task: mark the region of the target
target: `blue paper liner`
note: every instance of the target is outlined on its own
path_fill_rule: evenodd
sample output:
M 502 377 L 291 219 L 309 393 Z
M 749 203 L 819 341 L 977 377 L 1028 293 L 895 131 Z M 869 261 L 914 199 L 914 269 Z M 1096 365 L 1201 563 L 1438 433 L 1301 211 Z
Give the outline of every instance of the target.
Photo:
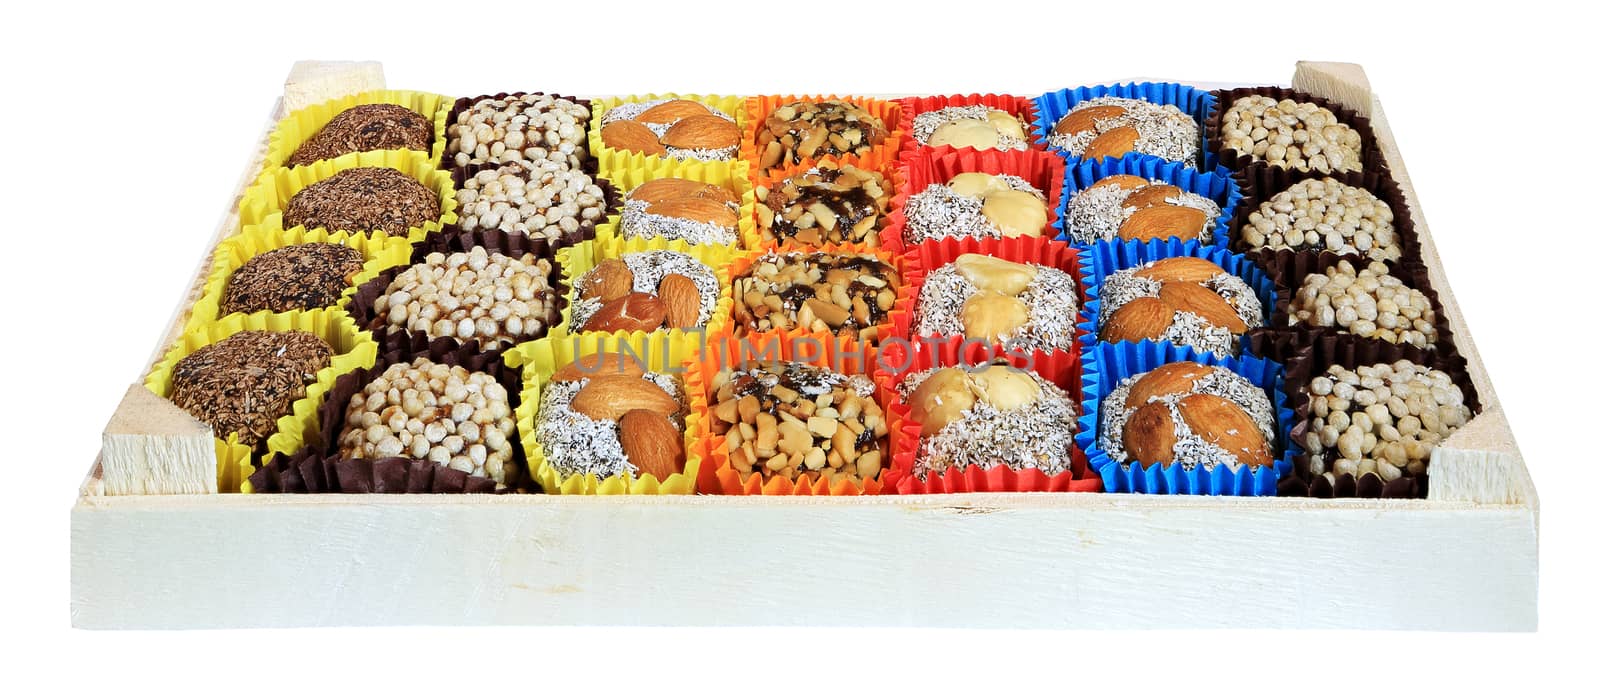
M 1069 168 L 1083 159 L 1050 146 L 1046 137 L 1058 121 L 1080 102 L 1107 96 L 1140 99 L 1157 104 L 1175 105 L 1195 120 L 1201 143 L 1197 148 L 1197 162 L 1202 170 L 1209 171 L 1216 167 L 1216 155 L 1204 147 L 1206 121 L 1217 99 L 1212 93 L 1179 83 L 1156 83 L 1144 82 L 1063 89 L 1033 98 L 1035 106 L 1035 119 L 1032 125 L 1032 134 L 1036 142 L 1046 149 L 1065 156 Z
M 1068 234 L 1068 204 L 1073 195 L 1112 175 L 1134 175 L 1150 180 L 1160 180 L 1186 191 L 1202 195 L 1217 203 L 1221 210 L 1216 220 L 1210 245 L 1222 248 L 1229 248 L 1233 220 L 1244 198 L 1242 190 L 1229 169 L 1220 167 L 1212 172 L 1201 172 L 1178 163 L 1142 154 L 1129 154 L 1121 158 L 1092 160 L 1068 159 L 1064 176 L 1063 187 L 1056 214 L 1057 240 L 1064 240 L 1075 246 L 1083 246 Z
M 1088 458 L 1090 468 L 1101 475 L 1107 493 L 1126 493 L 1249 496 L 1275 496 L 1279 479 L 1293 470 L 1293 459 L 1304 451 L 1290 439 L 1289 431 L 1295 418 L 1284 392 L 1282 364 L 1250 355 L 1223 358 L 1166 342 L 1143 341 L 1139 343 L 1099 343 L 1084 356 L 1082 415 L 1075 440 Z M 1276 458 L 1270 466 L 1234 471 L 1224 467 L 1187 469 L 1179 465 L 1118 464 L 1098 445 L 1100 400 L 1113 391 L 1121 380 L 1179 360 L 1229 369 L 1270 393 L 1275 410 Z
M 1276 285 L 1270 275 L 1242 254 L 1230 252 L 1226 247 L 1202 245 L 1197 241 L 1181 241 L 1169 239 L 1164 241 L 1102 241 L 1081 252 L 1079 256 L 1083 279 L 1085 301 L 1082 314 L 1087 320 L 1078 325 L 1080 341 L 1085 348 L 1097 344 L 1100 327 L 1100 286 L 1106 278 L 1117 272 L 1158 260 L 1176 257 L 1198 257 L 1215 263 L 1226 272 L 1240 278 L 1254 290 L 1261 304 L 1263 327 L 1269 322 L 1276 307 Z M 1241 336 L 1241 349 L 1245 345 Z

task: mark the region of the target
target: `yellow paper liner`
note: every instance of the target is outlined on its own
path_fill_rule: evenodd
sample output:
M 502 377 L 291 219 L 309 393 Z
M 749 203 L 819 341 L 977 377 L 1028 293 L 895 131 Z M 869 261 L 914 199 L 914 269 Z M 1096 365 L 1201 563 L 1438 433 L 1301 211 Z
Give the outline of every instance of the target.
M 555 371 L 576 359 L 598 351 L 625 352 L 641 359 L 649 371 L 680 376 L 699 347 L 699 335 L 636 332 L 631 334 L 592 333 L 552 337 L 521 344 L 508 351 L 505 357 L 508 364 L 521 367 L 523 380 L 522 397 L 515 413 L 518 434 L 531 476 L 546 493 L 565 495 L 684 495 L 693 494 L 703 459 L 692 445 L 692 437 L 698 434 L 702 412 L 694 409 L 692 388 L 685 381 L 684 388 L 687 403 L 684 413 L 685 462 L 683 472 L 661 481 L 649 473 L 641 476 L 621 475 L 600 479 L 594 474 L 574 474 L 563 477 L 558 470 L 547 462 L 536 438 L 537 417 L 542 391 Z
M 395 104 L 422 115 L 433 127 L 433 136 L 428 155 L 429 162 L 437 167 L 441 160 L 446 141 L 441 124 L 455 99 L 446 96 L 423 92 L 395 90 L 375 90 L 341 97 L 297 110 L 278 122 L 269 137 L 263 170 L 258 179 L 267 178 L 272 171 L 285 167 L 289 159 L 298 148 L 327 125 L 338 114 L 355 106 L 370 104 Z
M 837 169 L 847 165 L 879 174 L 889 199 L 884 211 L 879 214 L 879 247 L 900 250 L 905 247 L 902 243 L 889 244 L 885 236 L 900 197 L 896 196 L 902 186 L 901 179 L 896 174 L 899 170 L 894 163 L 884 162 L 872 167 L 841 161 L 835 156 L 828 156 L 814 161 L 808 161 L 807 171 L 812 167 L 828 167 Z M 744 243 L 747 249 L 767 248 L 781 250 L 814 250 L 818 248 L 793 240 L 778 242 L 770 233 L 768 227 L 762 226 L 758 217 L 752 214 L 751 221 L 754 235 Z M 769 190 L 786 179 L 802 174 L 804 170 L 790 169 L 770 172 L 777 174 L 761 174 L 752 167 L 751 182 L 756 189 L 765 188 Z
M 705 95 L 667 93 L 593 99 L 591 105 L 591 116 L 588 135 L 590 156 L 598 160 L 599 176 L 614 180 L 612 172 L 637 169 L 652 170 L 664 165 L 679 163 L 725 163 L 742 170 L 749 165 L 740 161 L 744 154 L 742 146 L 731 161 L 679 160 L 671 157 L 648 155 L 639 152 L 615 149 L 606 145 L 601 136 L 603 116 L 606 112 L 623 104 L 659 100 L 683 99 L 695 101 L 718 110 L 732 117 L 742 132 L 746 125 L 745 97 L 736 96 Z
M 578 293 L 576 283 L 579 278 L 604 260 L 620 258 L 623 254 L 662 250 L 671 250 L 687 254 L 709 267 L 715 276 L 720 287 L 717 301 L 706 327 L 715 328 L 731 316 L 732 300 L 731 293 L 730 262 L 736 252 L 724 246 L 692 245 L 680 240 L 650 239 L 623 239 L 604 229 L 617 225 L 614 218 L 601 226 L 594 241 L 586 241 L 561 249 L 556 256 L 568 296 L 562 310 L 561 320 L 552 334 L 589 335 L 618 337 L 635 335 L 578 330 L 572 326 L 572 301 Z M 686 336 L 688 341 L 697 346 L 702 340 L 703 330 L 670 329 L 654 331 L 650 335 Z
M 907 278 L 905 262 L 901 255 L 881 248 L 874 248 L 859 244 L 831 244 L 819 247 L 800 247 L 786 246 L 782 248 L 753 250 L 732 259 L 728 268 L 730 303 L 729 313 L 719 320 L 715 319 L 710 330 L 714 333 L 725 330 L 730 334 L 738 336 L 776 332 L 745 329 L 732 316 L 732 282 L 747 274 L 759 258 L 770 253 L 783 255 L 794 254 L 854 254 L 871 256 L 889 264 L 899 273 L 900 280 L 897 286 L 895 303 L 887 312 L 882 322 L 871 327 L 876 329 L 876 335 L 870 342 L 875 344 L 893 335 L 897 320 L 910 314 L 909 284 Z M 838 337 L 859 341 L 858 332 L 846 335 L 834 334 Z M 791 330 L 787 333 L 799 335 L 813 332 Z
M 323 229 L 308 230 L 299 226 L 285 231 L 275 222 L 271 225 L 247 225 L 237 234 L 221 241 L 214 252 L 212 266 L 200 299 L 193 306 L 185 328 L 191 328 L 218 320 L 229 278 L 248 260 L 264 253 L 294 245 L 316 243 L 344 245 L 360 251 L 365 261 L 361 270 L 343 292 L 333 307 L 342 307 L 359 286 L 375 277 L 386 268 L 406 263 L 412 253 L 412 244 L 402 237 L 390 236 L 380 231 L 363 236 L 352 236 L 346 232 L 331 233 Z
M 276 432 L 268 437 L 263 451 L 269 460 L 273 453 L 294 454 L 318 428 L 316 414 L 322 398 L 339 375 L 357 368 L 374 366 L 378 346 L 367 332 L 359 330 L 343 311 L 337 307 L 275 314 L 264 311 L 248 315 L 233 314 L 214 322 L 198 325 L 185 331 L 145 378 L 145 386 L 161 397 L 171 397 L 171 374 L 178 362 L 199 349 L 245 330 L 285 331 L 304 331 L 320 337 L 334 348 L 335 354 L 329 365 L 318 372 L 315 381 L 306 387 L 306 396 L 292 403 L 289 413 L 278 419 Z M 247 481 L 256 463 L 251 449 L 240 442 L 236 433 L 217 437 L 218 485 L 220 493 L 250 492 Z
M 441 218 L 410 229 L 403 234 L 408 241 L 417 242 L 458 219 L 454 185 L 449 171 L 436 167 L 421 151 L 389 150 L 346 154 L 337 158 L 294 168 L 278 168 L 264 173 L 261 179 L 247 189 L 239 205 L 240 224 L 283 227 L 283 212 L 290 199 L 306 187 L 342 171 L 360 167 L 386 167 L 395 169 L 415 179 L 440 197 Z M 353 236 L 369 236 L 371 231 L 346 232 Z M 386 232 L 397 237 L 401 232 Z
M 681 178 L 717 185 L 731 190 L 739 199 L 737 244 L 732 246 L 709 244 L 702 245 L 722 248 L 751 247 L 751 241 L 760 240 L 755 231 L 755 197 L 750 175 L 745 163 L 738 161 L 679 161 L 667 158 L 656 158 L 651 162 L 637 164 L 603 174 L 619 194 L 618 214 L 610 216 L 607 222 L 597 226 L 596 240 L 604 242 L 606 232 L 621 240 L 620 212 L 628 193 L 648 181 L 669 177 Z
M 800 100 L 821 101 L 845 101 L 857 105 L 882 121 L 887 132 L 884 140 L 861 155 L 851 154 L 830 156 L 842 163 L 866 169 L 888 170 L 898 157 L 904 135 L 899 131 L 901 105 L 898 101 L 862 97 L 830 95 L 824 96 L 764 95 L 748 97 L 745 102 L 746 120 L 739 158 L 749 163 L 752 175 L 765 175 L 780 180 L 790 174 L 815 167 L 817 159 L 805 159 L 798 163 L 782 163 L 770 169 L 764 169 L 759 166 L 761 155 L 756 146 L 756 137 L 768 114 L 786 104 Z
M 894 403 L 893 385 L 887 374 L 879 369 L 876 350 L 870 345 L 861 346 L 851 339 L 812 333 L 793 333 L 777 331 L 738 337 L 726 332 L 709 334 L 697 361 L 688 365 L 687 383 L 690 388 L 691 408 L 696 414 L 699 431 L 689 447 L 701 460 L 698 487 L 701 493 L 735 495 L 826 495 L 843 496 L 893 494 L 893 485 L 884 481 L 893 464 L 896 437 L 901 429 L 900 419 L 888 409 Z M 753 360 L 771 359 L 772 354 L 785 361 L 794 361 L 798 342 L 812 343 L 823 353 L 823 359 L 815 364 L 848 374 L 865 374 L 872 377 L 877 390 L 874 396 L 888 423 L 888 430 L 881 444 L 883 470 L 878 477 L 857 483 L 847 478 L 834 479 L 826 483 L 817 483 L 808 472 L 793 481 L 782 475 L 768 479 L 757 472 L 744 479 L 730 464 L 725 435 L 713 434 L 711 413 L 712 379 L 722 368 Z

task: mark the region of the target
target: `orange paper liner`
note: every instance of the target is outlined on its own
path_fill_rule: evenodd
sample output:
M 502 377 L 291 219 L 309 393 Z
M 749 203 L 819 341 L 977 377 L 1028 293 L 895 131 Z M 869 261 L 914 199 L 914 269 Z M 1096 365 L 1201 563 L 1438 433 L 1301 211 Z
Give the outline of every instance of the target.
M 1036 150 L 1003 151 L 941 146 L 906 151 L 895 170 L 895 194 L 891 211 L 891 226 L 896 229 L 896 236 L 884 238 L 886 247 L 891 247 L 891 239 L 907 249 L 917 244 L 906 242 L 904 210 L 910 197 L 923 191 L 931 184 L 943 184 L 961 173 L 982 172 L 994 175 L 1012 175 L 1023 178 L 1046 195 L 1047 222 L 1038 237 L 1054 238 L 1058 232 L 1055 227 L 1065 180 L 1064 160 L 1053 153 Z
M 1031 129 L 1036 118 L 1036 106 L 1031 98 L 1012 95 L 980 94 L 968 94 L 901 98 L 901 116 L 897 127 L 902 137 L 902 160 L 915 151 L 935 148 L 919 143 L 913 135 L 915 117 L 923 113 L 951 107 L 984 106 L 1007 112 L 1018 118 L 1025 132 L 1024 138 L 1028 144 L 1027 149 L 1018 149 L 1010 152 L 1044 151 L 1044 147 L 1033 136 Z
M 899 494 L 1042 491 L 1102 492 L 1104 487 L 1100 477 L 1089 470 L 1087 458 L 1074 442 L 1072 448 L 1072 469 L 1048 476 L 1036 468 L 1017 470 L 1001 466 L 985 469 L 970 466 L 963 471 L 948 470 L 942 474 L 929 472 L 924 480 L 912 476 L 923 427 L 910 418 L 910 409 L 895 387 L 909 373 L 927 369 L 972 364 L 970 360 L 961 357 L 954 343 L 920 345 L 912 356 L 905 357 L 903 345 L 886 347 L 881 365 L 898 369 L 908 364 L 910 368 L 891 377 L 880 375 L 880 392 L 896 397 L 888 410 L 895 418 L 893 466 L 883 479 Z M 1010 355 L 1014 366 L 1027 367 L 1067 391 L 1081 412 L 1081 359 L 1077 351 Z
M 897 160 L 903 136 L 898 127 L 901 120 L 901 104 L 897 100 L 831 95 L 763 95 L 746 98 L 744 132 L 739 158 L 750 164 L 752 176 L 766 175 L 782 179 L 789 173 L 801 172 L 816 166 L 816 159 L 805 159 L 797 163 L 782 163 L 770 169 L 760 168 L 760 155 L 756 145 L 756 137 L 768 114 L 786 104 L 801 100 L 818 101 L 845 101 L 855 104 L 881 120 L 888 132 L 884 140 L 861 155 L 852 154 L 835 156 L 841 163 L 869 169 L 883 169 Z
M 742 480 L 738 471 L 730 465 L 725 436 L 712 433 L 711 401 L 713 396 L 712 379 L 723 368 L 746 362 L 776 359 L 796 362 L 798 345 L 803 343 L 807 349 L 802 359 L 810 361 L 811 349 L 821 350 L 822 359 L 811 363 L 849 374 L 869 374 L 878 388 L 875 399 L 883 409 L 888 429 L 882 448 L 886 464 L 894 464 L 896 437 L 901 431 L 900 419 L 888 409 L 895 397 L 886 391 L 886 379 L 879 370 L 876 351 L 869 345 L 863 346 L 849 339 L 821 334 L 776 332 L 737 336 L 725 332 L 709 334 L 698 360 L 689 364 L 685 380 L 690 392 L 690 410 L 696 414 L 699 433 L 689 446 L 701 456 L 698 488 L 701 493 L 732 495 L 802 496 L 817 495 L 847 496 L 888 494 L 894 492 L 886 479 L 888 467 L 877 478 L 864 480 L 859 485 L 848 479 L 835 479 L 830 482 L 817 482 L 807 473 L 792 481 L 783 475 L 768 479 L 756 473 Z
M 893 216 L 897 210 L 899 180 L 895 163 L 878 163 L 875 168 L 842 161 L 833 155 L 814 161 L 808 161 L 807 171 L 813 167 L 830 167 L 836 169 L 846 165 L 882 174 L 884 187 L 889 190 L 891 197 L 888 208 L 880 217 L 885 226 L 879 231 L 880 247 L 888 250 L 899 251 L 904 249 L 904 243 L 897 239 L 892 242 L 885 237 L 893 221 Z M 769 235 L 767 227 L 762 226 L 758 213 L 751 211 L 753 226 L 740 228 L 746 233 L 745 247 L 749 249 L 765 248 L 779 250 L 815 250 L 819 248 L 795 241 L 779 242 Z M 763 188 L 769 190 L 777 184 L 789 178 L 802 174 L 806 170 L 796 169 L 786 169 L 762 174 L 752 167 L 750 177 L 756 202 L 760 202 L 759 190 Z
M 910 285 L 904 259 L 892 251 L 875 249 L 861 244 L 832 244 L 819 247 L 785 247 L 773 249 L 756 249 L 732 259 L 728 264 L 728 275 L 730 299 L 738 279 L 750 270 L 758 258 L 770 253 L 786 254 L 797 253 L 861 254 L 874 257 L 893 266 L 900 275 L 900 284 L 897 290 L 895 304 L 888 312 L 883 323 L 874 326 L 877 341 L 886 338 L 894 332 L 897 318 L 909 316 L 912 307 L 906 295 Z M 726 314 L 713 318 L 710 328 L 712 332 L 725 331 L 737 336 L 758 334 L 771 331 L 757 331 L 743 328 L 733 317 L 736 303 L 731 302 Z M 848 335 L 835 334 L 836 337 L 859 341 L 859 333 Z M 802 334 L 814 332 L 791 330 L 787 333 Z

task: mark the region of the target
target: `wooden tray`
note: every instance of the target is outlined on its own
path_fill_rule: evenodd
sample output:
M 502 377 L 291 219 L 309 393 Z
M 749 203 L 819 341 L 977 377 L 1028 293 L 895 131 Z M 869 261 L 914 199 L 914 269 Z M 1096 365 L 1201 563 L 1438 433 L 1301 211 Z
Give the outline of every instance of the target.
M 1538 504 L 1536 493 L 1448 280 L 1380 104 L 1358 65 L 1301 62 L 1292 87 L 1341 102 L 1369 117 L 1416 220 L 1424 258 L 1485 409 L 1434 452 L 1427 500 L 1346 500 L 1026 493 L 852 498 L 810 497 L 642 496 L 107 495 L 121 490 L 171 494 L 176 484 L 203 481 L 210 457 L 187 459 L 180 444 L 197 444 L 193 422 L 136 383 L 106 428 L 105 445 L 72 510 L 72 620 L 83 628 L 194 628 L 341 625 L 619 624 L 1157 628 L 1162 627 L 1325 627 L 1460 630 L 1533 630 L 1537 624 Z M 258 174 L 268 132 L 288 112 L 338 96 L 385 87 L 379 63 L 303 62 L 293 68 L 237 191 Z M 212 258 L 207 247 L 190 294 L 180 302 L 152 364 L 178 335 Z M 237 228 L 237 195 L 211 245 Z

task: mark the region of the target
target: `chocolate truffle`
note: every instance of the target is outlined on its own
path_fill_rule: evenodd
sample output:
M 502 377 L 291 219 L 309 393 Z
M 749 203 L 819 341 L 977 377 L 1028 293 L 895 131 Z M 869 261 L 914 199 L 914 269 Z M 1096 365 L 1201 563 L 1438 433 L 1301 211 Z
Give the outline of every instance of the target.
M 387 150 L 411 150 L 428 152 L 431 147 L 433 124 L 431 119 L 399 105 L 391 104 L 365 104 L 352 107 L 337 114 L 313 136 L 300 145 L 288 159 L 285 165 L 292 167 L 333 158 L 348 153 Z
M 1471 409 L 1465 405 L 1464 394 L 1447 373 L 1403 359 L 1392 364 L 1382 363 L 1350 369 L 1336 364 L 1309 382 L 1308 424 L 1303 440 L 1310 457 L 1312 475 L 1350 475 L 1358 477 L 1374 472 L 1384 481 L 1425 474 L 1432 450 L 1472 417 Z
M 1236 100 L 1223 116 L 1221 126 L 1222 147 L 1250 156 L 1268 165 L 1305 172 L 1362 171 L 1360 134 L 1353 128 L 1340 122 L 1332 111 L 1315 103 L 1276 99 L 1263 95 L 1249 95 Z
M 398 457 L 429 461 L 479 477 L 488 478 L 505 487 L 519 475 L 511 441 L 516 437 L 508 390 L 489 374 L 469 371 L 462 367 L 419 358 L 391 365 L 350 398 L 346 408 L 345 425 L 338 441 L 340 459 L 378 459 Z
M 921 371 L 908 374 L 898 387 L 911 411 L 910 418 L 923 426 L 912 475 L 923 480 L 930 473 L 1007 467 L 1015 471 L 1036 468 L 1049 477 L 1071 469 L 1077 405 L 1065 391 L 1032 371 L 992 363 L 976 367 L 951 367 Z
M 779 168 L 830 155 L 864 154 L 887 138 L 889 131 L 881 120 L 856 104 L 838 100 L 816 101 L 802 100 L 781 106 L 769 113 L 757 129 L 754 144 L 761 170 Z
M 497 230 L 508 233 L 520 233 L 555 244 L 574 239 L 585 224 L 595 225 L 604 220 L 607 208 L 605 192 L 590 174 L 553 161 L 542 161 L 535 163 L 515 162 L 479 171 L 466 179 L 456 193 L 461 217 L 460 226 L 465 232 Z
M 1206 196 L 1184 190 L 1159 180 L 1151 181 L 1138 176 L 1125 174 L 1108 176 L 1073 194 L 1068 200 L 1065 226 L 1068 237 L 1079 244 L 1086 245 L 1101 240 L 1146 240 L 1174 238 L 1185 240 L 1197 239 L 1204 243 L 1212 242 L 1221 207 Z
M 1261 301 L 1247 283 L 1207 260 L 1194 257 L 1173 257 L 1119 271 L 1107 276 L 1100 285 L 1100 340 L 1107 342 L 1150 340 L 1166 340 L 1178 345 L 1189 345 L 1199 351 L 1224 355 L 1237 354 L 1241 334 L 1264 323 Z
M 397 274 L 374 304 L 374 313 L 389 329 L 424 333 L 431 339 L 452 337 L 464 342 L 475 338 L 486 349 L 538 338 L 558 318 L 561 302 L 549 283 L 553 263 L 528 253 L 516 258 L 475 245 L 469 252 L 431 252 L 422 261 Z
M 1386 263 L 1373 262 L 1358 272 L 1349 261 L 1340 260 L 1337 264 L 1304 277 L 1290 304 L 1288 326 L 1304 325 L 1329 328 L 1395 344 L 1410 344 L 1424 349 L 1433 348 L 1438 339 L 1435 313 L 1431 300 L 1421 291 L 1408 286 L 1400 279 L 1390 274 Z
M 484 96 L 457 112 L 446 130 L 445 162 L 460 166 L 484 163 L 495 163 L 552 161 L 574 169 L 581 169 L 588 156 L 587 127 L 591 112 L 585 103 L 551 95 L 520 93 L 500 98 Z
M 1101 403 L 1099 445 L 1117 463 L 1180 465 L 1186 468 L 1209 468 L 1220 465 L 1232 469 L 1268 465 L 1274 461 L 1274 408 L 1266 393 L 1245 378 L 1225 368 L 1184 361 L 1170 363 L 1144 373 L 1123 379 Z
M 901 278 L 894 266 L 876 256 L 868 254 L 809 252 L 766 253 L 753 262 L 749 270 L 733 281 L 733 320 L 745 330 L 763 332 L 778 329 L 795 329 L 855 336 L 864 341 L 877 339 L 878 325 L 885 323 L 899 291 Z
M 1021 177 L 1007 174 L 993 175 L 980 172 L 958 174 L 943 184 L 933 184 L 908 199 L 905 209 L 905 239 L 908 244 L 951 238 L 994 239 L 1041 236 L 1048 223 L 1045 194 Z
M 557 370 L 541 393 L 535 436 L 547 463 L 564 478 L 580 474 L 594 476 L 601 480 L 614 476 L 639 477 L 649 473 L 661 481 L 682 471 L 685 457 L 684 432 L 685 392 L 674 375 L 651 372 L 619 358 L 618 353 L 586 356 Z
M 411 177 L 395 169 L 383 167 L 361 167 L 341 171 L 326 179 L 313 183 L 291 197 L 285 208 L 283 220 L 286 227 L 302 226 L 309 230 L 321 228 L 331 231 L 365 232 L 379 230 L 396 236 L 404 236 L 408 230 L 439 219 L 442 214 L 439 195 Z
M 879 232 L 888 225 L 892 190 L 887 178 L 878 172 L 829 162 L 769 186 L 757 186 L 757 221 L 763 240 L 784 243 L 791 241 L 811 246 L 856 243 L 877 246 L 880 242 Z
M 1174 105 L 1153 103 L 1140 99 L 1113 97 L 1100 97 L 1079 103 L 1056 123 L 1047 138 L 1049 145 L 1085 159 L 1117 158 L 1129 153 L 1141 153 L 1184 164 L 1190 168 L 1196 165 L 1200 142 L 1199 127 L 1193 118 Z
M 1347 185 L 1333 178 L 1303 180 L 1274 196 L 1249 215 L 1240 233 L 1241 241 L 1252 250 L 1326 250 L 1343 255 L 1356 255 L 1376 261 L 1392 261 L 1401 258 L 1401 246 L 1394 222 L 1395 216 L 1389 204 L 1362 187 Z
M 278 419 L 291 412 L 292 403 L 306 396 L 306 386 L 316 380 L 316 373 L 330 364 L 335 352 L 327 342 L 312 334 L 299 331 L 249 331 L 235 333 L 222 340 L 194 351 L 175 365 L 171 377 L 171 401 L 211 427 L 219 439 L 236 432 L 241 443 L 253 449 L 263 448 L 268 437 L 275 433 Z
M 682 240 L 692 244 L 738 245 L 739 197 L 732 191 L 722 186 L 681 178 L 667 177 L 648 181 L 630 191 L 624 202 L 619 222 L 619 230 L 623 238 Z
M 809 473 L 816 482 L 828 483 L 845 478 L 856 484 L 878 477 L 887 464 L 886 449 L 889 419 L 875 398 L 875 383 L 866 375 L 848 375 L 825 368 L 796 362 L 748 364 L 735 369 L 723 369 L 711 379 L 710 433 L 725 437 L 730 466 L 743 478 L 758 473 L 767 478 L 783 476 L 793 481 Z
M 576 280 L 572 305 L 571 328 L 585 331 L 624 332 L 704 327 L 710 320 L 720 294 L 720 284 L 711 268 L 685 253 L 667 249 L 623 254 L 618 258 L 605 260 Z M 660 302 L 661 319 L 643 319 L 632 313 L 623 313 L 622 304 L 638 304 L 640 300 L 628 298 L 635 294 L 649 295 Z
M 263 253 L 245 261 L 228 279 L 220 309 L 222 314 L 255 312 L 265 310 L 278 313 L 299 309 L 314 309 L 335 305 L 363 267 L 364 259 L 360 251 L 343 245 L 323 243 L 308 243 L 288 246 Z
M 913 336 L 957 336 L 1023 350 L 1065 350 L 1073 347 L 1078 309 L 1075 284 L 1070 274 L 1055 268 L 1027 263 L 1019 263 L 981 254 L 967 253 L 933 271 L 924 280 L 914 313 Z

